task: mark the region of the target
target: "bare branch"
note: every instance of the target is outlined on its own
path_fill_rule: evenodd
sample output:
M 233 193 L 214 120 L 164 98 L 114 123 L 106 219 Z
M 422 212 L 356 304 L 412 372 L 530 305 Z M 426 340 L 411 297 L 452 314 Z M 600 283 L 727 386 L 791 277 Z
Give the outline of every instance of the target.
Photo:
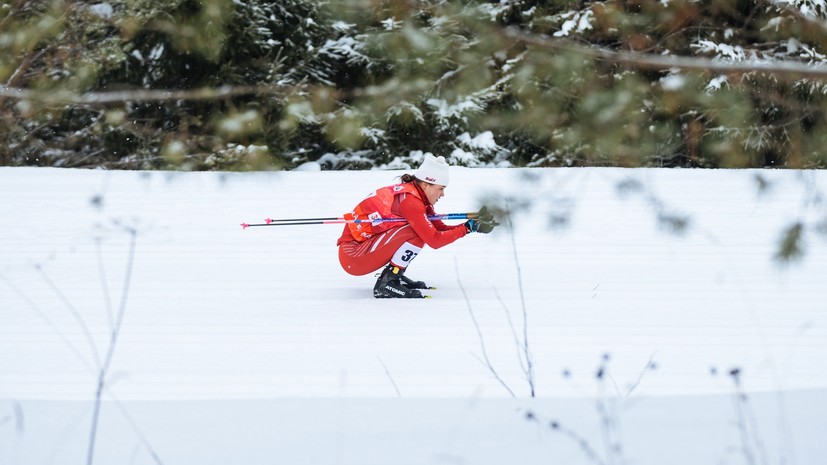
M 523 43 L 549 49 L 569 51 L 592 57 L 596 59 L 629 66 L 634 68 L 664 71 L 674 69 L 689 71 L 704 71 L 722 74 L 744 74 L 756 72 L 774 76 L 800 79 L 805 78 L 822 81 L 827 81 L 827 66 L 806 64 L 797 62 L 776 61 L 729 63 L 701 57 L 686 57 L 657 55 L 626 51 L 615 52 L 603 48 L 584 46 L 568 40 L 551 38 L 534 34 L 527 33 L 517 28 L 506 28 L 503 33 L 508 37 Z
M 0 85 L 0 97 L 35 101 L 52 104 L 102 104 L 128 102 L 170 101 L 181 100 L 211 100 L 248 95 L 269 95 L 284 97 L 291 90 L 295 91 L 294 86 L 271 85 L 249 86 L 223 86 L 215 88 L 205 88 L 186 90 L 131 90 L 79 93 L 68 91 L 46 92 Z

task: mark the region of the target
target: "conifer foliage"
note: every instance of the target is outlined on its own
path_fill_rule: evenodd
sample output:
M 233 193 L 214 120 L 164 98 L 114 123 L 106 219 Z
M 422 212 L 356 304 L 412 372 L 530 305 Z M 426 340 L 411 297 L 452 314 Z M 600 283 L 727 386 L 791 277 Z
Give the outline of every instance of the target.
M 155 169 L 289 169 L 310 161 L 325 169 L 410 168 L 427 152 L 444 155 L 453 163 L 468 166 L 640 166 L 825 168 L 827 6 L 820 0 L 703 1 L 695 0 L 581 1 L 517 0 L 462 1 L 442 0 L 278 0 L 117 0 L 94 2 L 19 0 L 0 2 L 0 164 Z

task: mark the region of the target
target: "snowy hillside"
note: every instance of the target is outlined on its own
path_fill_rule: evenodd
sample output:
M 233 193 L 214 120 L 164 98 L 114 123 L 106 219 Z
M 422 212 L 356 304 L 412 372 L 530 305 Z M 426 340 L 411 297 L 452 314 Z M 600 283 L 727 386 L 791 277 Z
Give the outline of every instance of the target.
M 455 169 L 438 213 L 473 211 L 494 193 L 509 196 L 512 207 L 533 199 L 534 207 L 515 214 L 513 234 L 507 223 L 489 235 L 471 235 L 440 250 L 423 249 L 407 273 L 436 287 L 430 300 L 388 301 L 370 297 L 375 276 L 350 277 L 338 265 L 335 244 L 341 225 L 240 228 L 269 218 L 340 216 L 375 188 L 390 184 L 401 171 L 245 173 L 177 173 L 89 171 L 0 167 L 0 464 L 87 463 L 242 464 L 688 464 L 821 464 L 827 448 L 827 241 L 813 227 L 827 218 L 827 173 L 815 171 L 564 169 Z M 783 231 L 798 220 L 804 223 L 805 254 L 802 261 L 782 267 L 774 259 Z M 101 369 L 106 373 L 99 418 L 95 420 L 95 398 Z M 690 222 L 682 233 L 667 228 L 685 219 Z

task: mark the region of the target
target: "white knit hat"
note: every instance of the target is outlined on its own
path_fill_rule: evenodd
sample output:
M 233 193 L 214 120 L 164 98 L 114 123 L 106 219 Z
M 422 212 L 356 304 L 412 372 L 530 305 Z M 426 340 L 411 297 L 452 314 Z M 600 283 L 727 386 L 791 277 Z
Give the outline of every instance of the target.
M 443 156 L 435 157 L 431 154 L 427 154 L 424 161 L 414 174 L 416 178 L 422 181 L 443 186 L 447 186 L 449 181 L 448 164 Z

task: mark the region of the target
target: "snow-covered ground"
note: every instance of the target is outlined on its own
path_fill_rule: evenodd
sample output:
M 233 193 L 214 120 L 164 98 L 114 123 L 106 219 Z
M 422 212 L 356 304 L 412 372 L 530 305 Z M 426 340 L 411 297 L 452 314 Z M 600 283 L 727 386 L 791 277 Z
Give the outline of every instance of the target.
M 166 173 L 0 168 L 0 464 L 93 463 L 238 464 L 641 464 L 821 464 L 827 452 L 827 239 L 814 226 L 827 220 L 827 173 L 814 171 L 594 169 L 454 169 L 446 197 L 436 207 L 442 213 L 475 210 L 494 193 L 509 197 L 512 207 L 532 199 L 534 204 L 490 235 L 471 235 L 440 250 L 424 249 L 407 273 L 437 287 L 429 300 L 386 301 L 370 297 L 375 276 L 349 277 L 338 265 L 335 244 L 341 225 L 240 228 L 240 223 L 275 218 L 338 216 L 402 172 Z M 804 221 L 805 257 L 798 263 L 781 267 L 773 258 L 783 231 L 796 221 Z M 100 367 L 107 367 L 99 418 L 93 421 Z M 661 218 L 689 218 L 685 232 L 670 232 Z

